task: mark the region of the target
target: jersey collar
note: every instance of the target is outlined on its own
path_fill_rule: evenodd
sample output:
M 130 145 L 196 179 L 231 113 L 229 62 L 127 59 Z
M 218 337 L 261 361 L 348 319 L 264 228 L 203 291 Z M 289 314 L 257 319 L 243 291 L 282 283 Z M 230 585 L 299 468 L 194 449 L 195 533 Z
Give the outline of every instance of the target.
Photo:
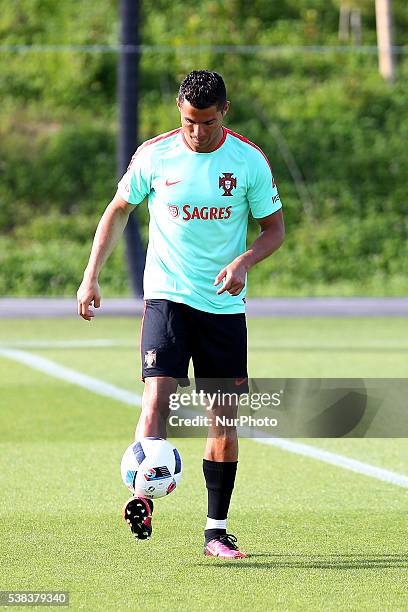
M 206 154 L 210 154 L 214 152 L 220 148 L 224 143 L 226 139 L 227 135 L 227 131 L 225 127 L 222 127 L 223 133 L 222 137 L 216 148 L 211 151 L 207 152 L 202 152 L 194 151 L 188 144 L 184 136 L 183 131 L 184 130 L 180 129 L 181 137 L 184 144 L 190 152 L 197 153 L 205 155 Z

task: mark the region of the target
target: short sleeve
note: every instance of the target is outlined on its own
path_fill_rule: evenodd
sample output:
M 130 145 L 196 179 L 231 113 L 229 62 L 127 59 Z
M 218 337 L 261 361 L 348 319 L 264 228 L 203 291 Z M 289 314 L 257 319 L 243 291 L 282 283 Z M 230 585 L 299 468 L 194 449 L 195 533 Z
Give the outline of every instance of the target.
M 141 145 L 133 156 L 126 172 L 118 184 L 118 191 L 120 196 L 129 203 L 136 205 L 141 203 L 151 190 L 151 179 L 150 164 L 146 149 Z
M 261 151 L 258 151 L 256 156 L 251 164 L 249 186 L 247 193 L 247 197 L 251 212 L 254 218 L 262 218 L 274 213 L 282 207 L 279 194 L 273 177 L 271 168 L 267 159 Z

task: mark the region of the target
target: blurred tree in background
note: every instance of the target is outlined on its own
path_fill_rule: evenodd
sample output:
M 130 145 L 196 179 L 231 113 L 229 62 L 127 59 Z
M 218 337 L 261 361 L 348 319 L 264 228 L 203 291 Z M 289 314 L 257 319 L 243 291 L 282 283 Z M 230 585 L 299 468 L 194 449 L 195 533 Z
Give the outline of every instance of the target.
M 397 55 L 397 81 L 391 88 L 378 75 L 376 53 L 363 53 L 353 46 L 353 37 L 339 43 L 340 0 L 252 0 L 213 0 L 174 2 L 158 0 L 154 3 L 142 2 L 141 114 L 140 141 L 175 127 L 180 123 L 175 101 L 180 80 L 193 68 L 209 68 L 223 73 L 232 103 L 226 125 L 255 141 L 269 155 L 284 206 L 288 237 L 282 250 L 250 272 L 250 293 L 262 295 L 347 294 L 397 295 L 408 291 L 405 269 L 408 253 L 407 191 L 408 139 L 407 54 Z M 0 0 L 0 151 L 0 293 L 11 295 L 74 295 L 86 263 L 96 223 L 116 189 L 115 154 L 117 128 L 116 87 L 117 52 L 106 47 L 118 44 L 118 0 L 72 2 L 68 0 Z M 126 294 L 128 289 L 122 251 L 118 247 L 102 273 L 103 295 Z M 360 10 L 362 45 L 376 46 L 374 0 L 356 0 L 347 4 Z M 408 8 L 405 0 L 394 0 L 395 45 L 403 45 L 408 31 Z M 143 236 L 147 239 L 147 211 L 145 206 L 138 210 Z M 249 237 L 253 238 L 258 228 L 251 222 Z M 102 45 L 99 50 L 87 46 Z

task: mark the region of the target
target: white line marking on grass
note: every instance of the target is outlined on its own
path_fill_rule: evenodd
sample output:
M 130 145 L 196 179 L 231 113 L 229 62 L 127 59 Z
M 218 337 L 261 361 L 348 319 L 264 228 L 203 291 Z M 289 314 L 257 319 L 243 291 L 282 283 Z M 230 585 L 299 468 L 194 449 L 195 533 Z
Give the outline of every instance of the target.
M 82 340 L 40 341 L 34 340 L 3 342 L 0 348 L 27 348 L 29 349 L 36 348 L 40 349 L 45 348 L 88 348 L 115 347 L 134 346 L 135 343 L 128 343 L 107 339 L 95 339 L 93 340 Z
M 54 377 L 77 385 L 97 394 L 114 399 L 130 405 L 140 407 L 142 398 L 137 394 L 120 388 L 95 378 L 83 374 L 55 363 L 50 360 L 18 350 L 0 348 L 0 355 L 26 365 Z M 274 438 L 259 438 L 249 437 L 249 439 L 259 443 L 277 447 L 286 451 L 311 458 L 395 485 L 408 489 L 408 476 L 400 474 L 318 448 L 286 439 Z
M 140 407 L 142 399 L 140 395 L 117 387 L 113 385 L 63 366 L 59 365 L 48 359 L 25 352 L 20 350 L 0 348 L 0 355 L 14 360 L 54 377 L 71 383 L 103 396 L 115 399 L 129 405 Z
M 400 474 L 350 458 L 308 445 L 281 438 L 251 438 L 259 443 L 274 446 L 287 451 L 293 453 L 316 459 L 335 466 L 350 470 L 354 472 L 375 478 L 401 487 L 408 488 L 408 476 Z

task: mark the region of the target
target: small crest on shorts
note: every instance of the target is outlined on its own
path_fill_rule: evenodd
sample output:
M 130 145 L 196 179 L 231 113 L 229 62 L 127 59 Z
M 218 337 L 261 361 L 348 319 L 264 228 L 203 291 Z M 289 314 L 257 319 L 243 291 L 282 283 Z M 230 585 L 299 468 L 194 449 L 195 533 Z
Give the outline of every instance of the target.
M 154 349 L 146 351 L 144 358 L 145 367 L 148 368 L 153 368 L 156 364 L 156 349 Z

